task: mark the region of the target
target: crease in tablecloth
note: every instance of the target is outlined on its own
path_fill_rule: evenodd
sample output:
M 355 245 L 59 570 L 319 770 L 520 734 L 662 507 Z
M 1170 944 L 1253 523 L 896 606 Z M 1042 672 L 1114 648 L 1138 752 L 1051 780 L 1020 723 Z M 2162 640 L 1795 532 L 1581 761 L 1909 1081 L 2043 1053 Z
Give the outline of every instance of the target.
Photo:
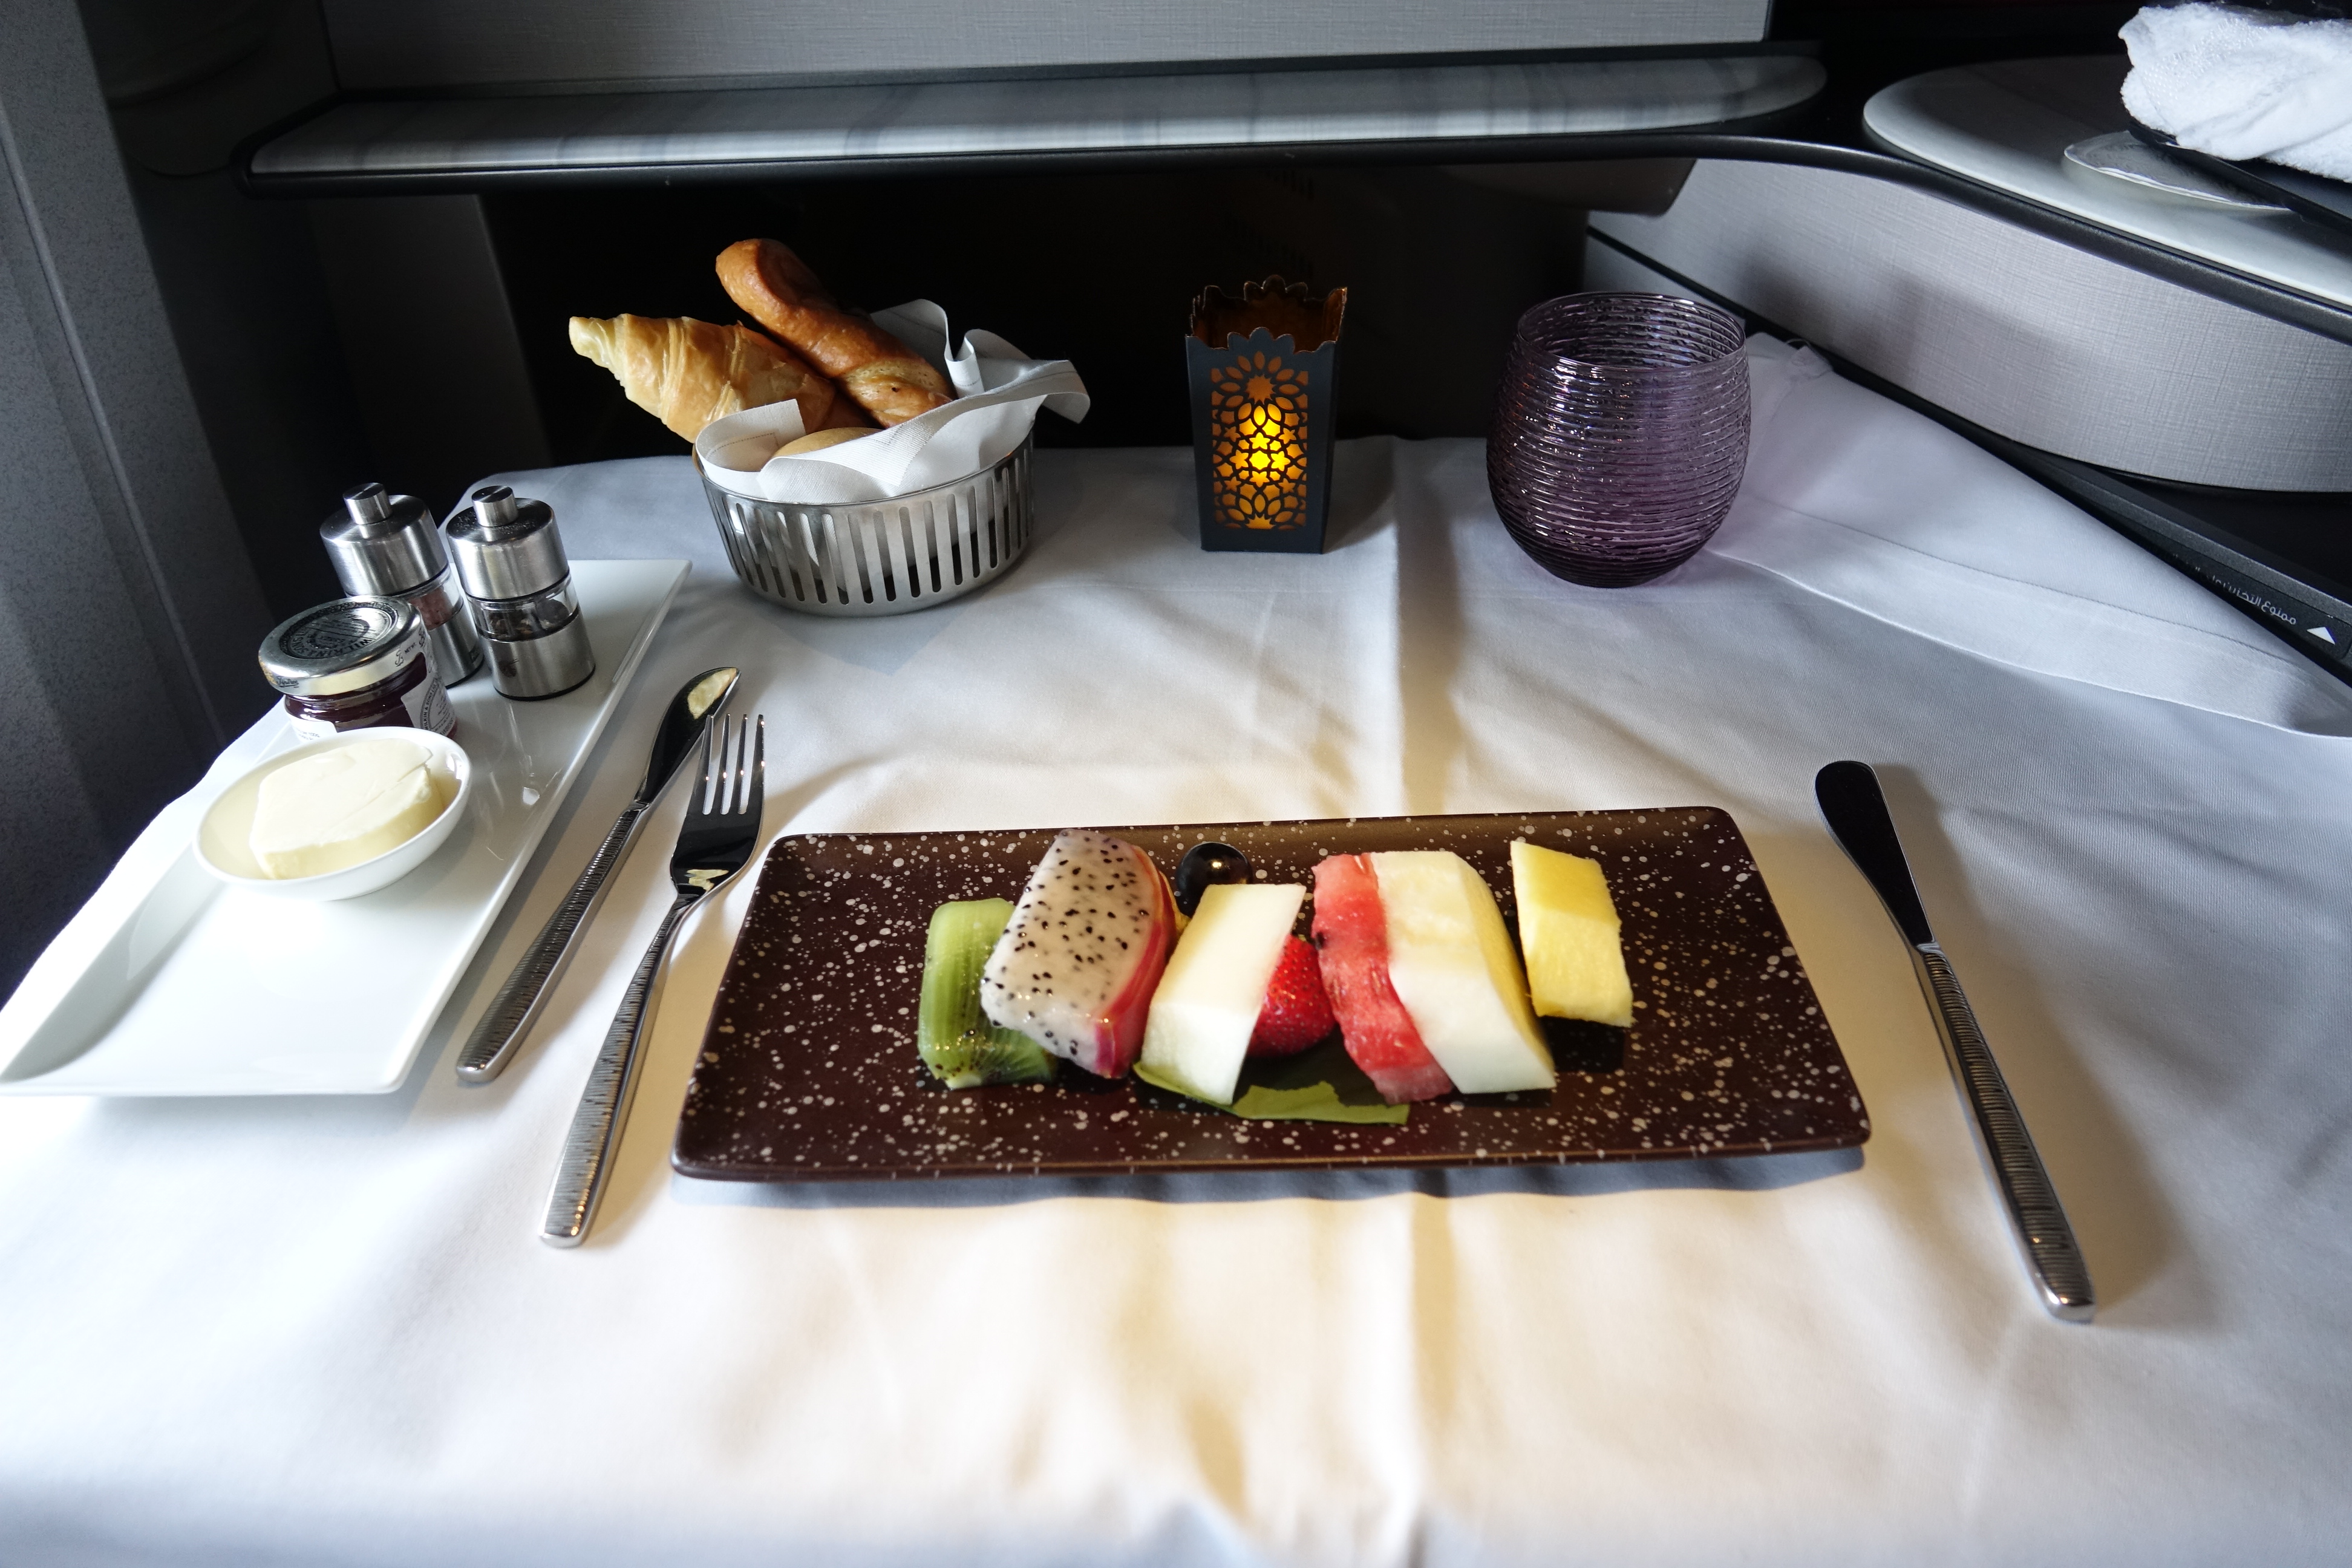
M 2226 604 L 2029 478 L 1926 416 L 1836 375 L 1820 354 L 1759 334 L 1748 342 L 1755 424 L 1748 466 L 1738 498 L 1707 552 L 1761 569 L 1817 595 L 1925 637 L 2021 668 L 2231 716 L 2274 728 L 2328 736 L 2352 735 L 2352 694 Z

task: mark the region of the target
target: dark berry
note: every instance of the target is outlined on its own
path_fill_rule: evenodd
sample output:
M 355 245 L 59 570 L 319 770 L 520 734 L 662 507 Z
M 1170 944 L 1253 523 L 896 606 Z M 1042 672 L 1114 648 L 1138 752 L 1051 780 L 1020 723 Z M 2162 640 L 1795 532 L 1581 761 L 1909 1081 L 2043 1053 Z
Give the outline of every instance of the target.
M 1211 885 L 1241 883 L 1249 880 L 1252 868 L 1243 853 L 1230 845 L 1213 841 L 1193 846 L 1181 859 L 1173 883 L 1174 900 L 1179 910 L 1189 917 L 1195 912 L 1202 892 Z

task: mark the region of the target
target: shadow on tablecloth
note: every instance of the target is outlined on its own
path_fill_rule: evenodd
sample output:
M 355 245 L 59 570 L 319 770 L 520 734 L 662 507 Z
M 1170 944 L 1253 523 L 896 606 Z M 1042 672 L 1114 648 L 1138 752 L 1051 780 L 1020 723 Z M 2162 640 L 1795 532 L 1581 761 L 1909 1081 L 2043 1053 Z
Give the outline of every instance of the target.
M 1767 1192 L 1857 1171 L 1864 1164 L 1861 1149 L 1727 1159 L 1599 1163 L 1570 1165 L 1293 1172 L 1246 1170 L 1126 1176 L 962 1178 L 920 1181 L 761 1183 L 712 1182 L 671 1175 L 671 1196 L 680 1204 L 802 1208 L 976 1207 L 1075 1198 L 1177 1203 L 1242 1203 L 1307 1198 L 1337 1202 L 1370 1200 L 1412 1193 L 1444 1198 L 1507 1194 L 1584 1197 L 1622 1192 L 1680 1188 Z

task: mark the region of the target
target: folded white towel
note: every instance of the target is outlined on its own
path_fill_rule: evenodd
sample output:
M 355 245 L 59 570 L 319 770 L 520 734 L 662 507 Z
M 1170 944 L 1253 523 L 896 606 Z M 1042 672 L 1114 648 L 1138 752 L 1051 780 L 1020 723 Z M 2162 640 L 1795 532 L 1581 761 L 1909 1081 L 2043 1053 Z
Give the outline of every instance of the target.
M 2352 736 L 2352 695 L 2252 619 L 2026 476 L 1938 424 L 1837 375 L 1815 352 L 1759 335 L 1748 340 L 1753 433 L 1744 481 L 1728 517 L 1705 553 L 1749 564 L 1871 617 L 2011 667 L 2307 733 Z
M 2183 145 L 2224 160 L 2264 159 L 2336 179 L 2352 180 L 2352 20 L 2314 20 L 2211 3 L 2143 8 L 2121 31 L 2133 64 L 2123 88 L 2124 105 L 2141 123 L 2169 133 Z

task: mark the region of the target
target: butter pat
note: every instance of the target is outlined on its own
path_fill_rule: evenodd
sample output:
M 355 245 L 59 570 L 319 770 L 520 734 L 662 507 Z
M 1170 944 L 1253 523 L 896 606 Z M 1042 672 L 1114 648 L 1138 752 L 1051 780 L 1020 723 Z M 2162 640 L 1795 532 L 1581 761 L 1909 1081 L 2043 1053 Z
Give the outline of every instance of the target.
M 264 875 L 276 880 L 315 876 L 359 864 L 395 848 L 432 825 L 446 805 L 425 748 L 406 740 L 368 740 L 320 752 L 273 771 L 261 781 L 248 842 Z
M 1619 920 L 1601 866 L 1594 860 L 1514 840 L 1511 853 L 1521 942 L 1535 1011 L 1541 1015 L 1629 1027 L 1633 1021 L 1632 991 L 1622 952 Z

